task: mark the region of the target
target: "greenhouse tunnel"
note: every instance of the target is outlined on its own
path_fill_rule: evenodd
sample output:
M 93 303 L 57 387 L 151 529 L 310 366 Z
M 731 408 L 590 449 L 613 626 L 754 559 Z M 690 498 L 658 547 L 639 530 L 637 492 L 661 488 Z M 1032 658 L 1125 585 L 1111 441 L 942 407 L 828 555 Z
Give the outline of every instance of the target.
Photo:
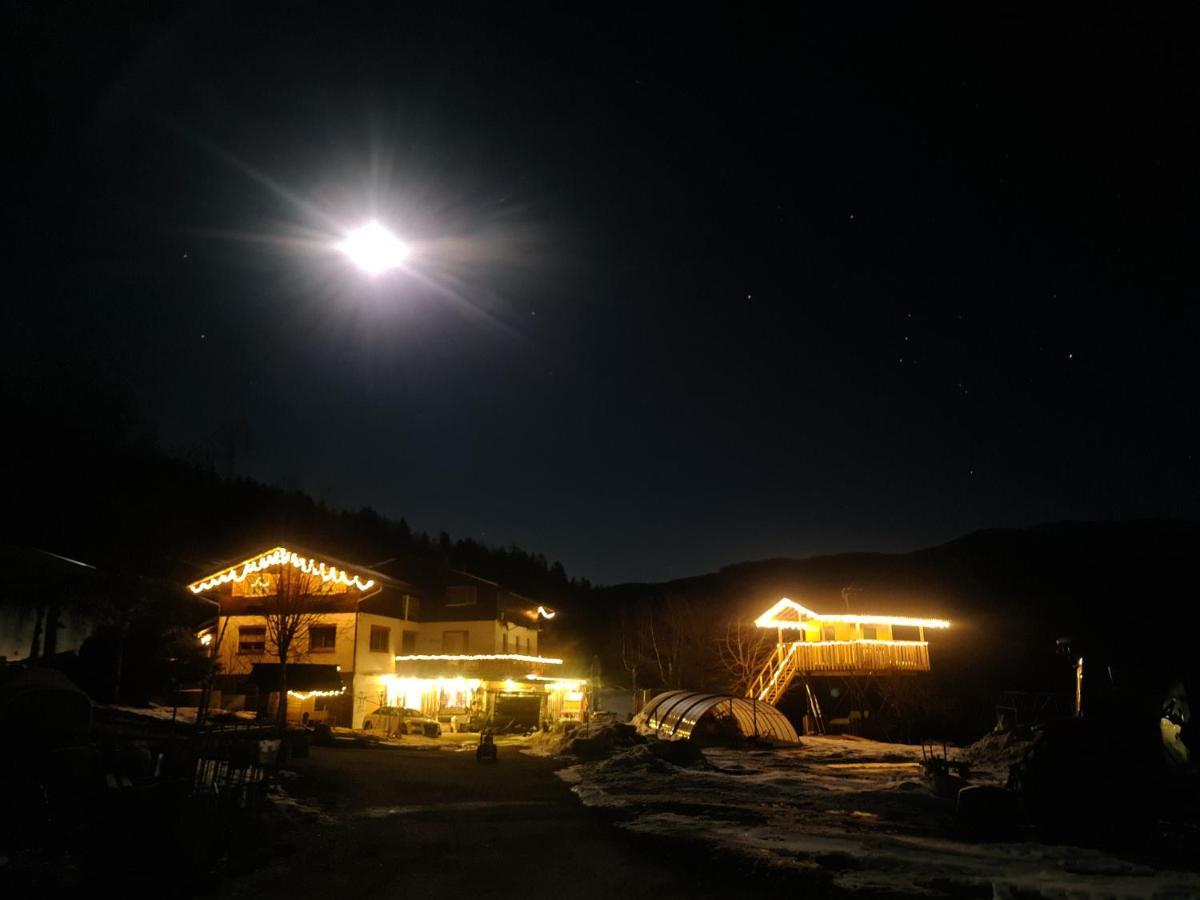
M 639 714 L 636 720 L 643 728 L 654 732 L 658 737 L 668 740 L 690 739 L 693 731 L 705 716 L 731 715 L 744 736 L 765 738 L 778 741 L 797 742 L 799 737 L 790 722 L 771 704 L 726 694 L 677 690 L 661 693 L 650 700 Z

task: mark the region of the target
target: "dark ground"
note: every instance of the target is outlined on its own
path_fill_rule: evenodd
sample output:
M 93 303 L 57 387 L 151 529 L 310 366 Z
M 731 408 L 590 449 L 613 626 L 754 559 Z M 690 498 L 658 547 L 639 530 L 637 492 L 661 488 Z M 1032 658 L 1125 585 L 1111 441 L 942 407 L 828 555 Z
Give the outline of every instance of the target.
M 638 898 L 763 896 L 765 884 L 726 862 L 716 862 L 695 849 L 659 843 L 625 833 L 601 813 L 584 807 L 553 773 L 563 762 L 524 755 L 513 748 L 501 747 L 498 765 L 480 765 L 469 752 L 312 747 L 311 755 L 288 765 L 298 775 L 280 779 L 286 794 L 324 814 L 278 806 L 284 819 L 267 862 L 251 872 L 223 879 L 219 894 L 228 897 L 505 897 Z

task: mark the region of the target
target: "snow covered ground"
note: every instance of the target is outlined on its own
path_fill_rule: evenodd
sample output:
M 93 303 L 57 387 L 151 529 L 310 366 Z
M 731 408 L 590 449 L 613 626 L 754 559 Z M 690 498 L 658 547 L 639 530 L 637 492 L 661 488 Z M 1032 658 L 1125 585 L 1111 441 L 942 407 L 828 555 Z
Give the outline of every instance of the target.
M 921 775 L 921 748 L 836 737 L 804 737 L 800 747 L 769 750 L 705 749 L 705 764 L 690 768 L 673 767 L 642 745 L 600 762 L 575 765 L 559 772 L 585 804 L 619 809 L 627 816 L 621 825 L 634 832 L 695 840 L 763 866 L 787 871 L 812 888 L 932 896 L 1036 897 L 1200 897 L 1200 874 L 1157 870 L 1087 849 L 1029 843 L 970 843 L 954 837 L 952 801 L 935 796 Z M 1009 763 L 1021 750 L 991 737 L 964 752 L 951 751 L 951 757 L 972 761 L 972 784 L 1004 784 Z

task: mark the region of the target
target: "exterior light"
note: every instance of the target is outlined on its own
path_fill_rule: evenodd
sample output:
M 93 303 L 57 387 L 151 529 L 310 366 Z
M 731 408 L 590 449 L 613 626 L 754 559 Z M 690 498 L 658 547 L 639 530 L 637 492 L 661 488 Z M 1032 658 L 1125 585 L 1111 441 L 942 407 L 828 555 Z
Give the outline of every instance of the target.
M 756 626 L 763 628 L 782 628 L 799 629 L 805 626 L 807 620 L 813 625 L 824 623 L 878 624 L 944 629 L 950 628 L 950 622 L 942 619 L 860 614 L 836 614 L 826 615 L 815 612 L 787 598 L 783 598 L 755 620 Z M 782 613 L 791 613 L 795 618 L 780 618 Z
M 374 586 L 375 581 L 352 576 L 342 570 L 301 556 L 282 547 L 276 547 L 262 555 L 216 573 L 206 579 L 189 584 L 189 590 L 197 594 L 229 582 L 240 582 L 250 575 L 278 565 L 290 565 L 305 573 L 317 576 L 324 582 L 333 582 L 365 591 Z
M 348 233 L 345 239 L 335 246 L 367 274 L 374 276 L 403 265 L 409 254 L 409 248 L 378 221 L 374 220 Z
M 344 687 L 338 690 L 288 691 L 288 696 L 304 702 L 312 698 L 320 698 L 340 696 L 345 692 L 346 688 Z
M 518 654 L 482 654 L 470 655 L 448 654 L 411 654 L 413 655 L 395 655 L 395 662 L 422 661 L 484 661 L 499 660 L 524 662 L 535 664 L 561 665 L 564 661 L 559 658 L 547 658 Z
M 556 617 L 557 613 L 556 611 L 548 609 L 543 606 L 539 605 L 536 611 L 537 617 L 548 620 L 552 620 Z

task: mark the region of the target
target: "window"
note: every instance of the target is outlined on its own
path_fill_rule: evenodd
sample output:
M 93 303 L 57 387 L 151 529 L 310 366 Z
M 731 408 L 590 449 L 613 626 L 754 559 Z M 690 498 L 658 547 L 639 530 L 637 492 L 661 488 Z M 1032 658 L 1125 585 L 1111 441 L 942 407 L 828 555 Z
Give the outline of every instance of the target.
M 476 588 L 474 585 L 456 585 L 447 587 L 446 594 L 446 606 L 450 607 L 475 605 L 477 601 Z
M 522 639 L 520 635 L 517 635 L 515 639 L 515 645 L 516 653 L 520 654 L 522 651 Z
M 507 654 L 509 647 L 509 641 L 508 634 L 504 633 L 502 636 L 502 652 Z
M 822 629 L 822 641 L 835 641 L 835 627 L 832 625 L 825 625 Z
M 309 652 L 333 652 L 336 644 L 336 626 L 309 626 Z
M 863 639 L 870 640 L 877 640 L 877 625 L 862 625 L 862 631 Z
M 238 631 L 238 654 L 261 654 L 265 652 L 266 626 L 239 626 Z
M 410 654 L 415 653 L 416 645 L 417 632 L 406 630 L 402 632 L 402 644 L 401 649 L 403 654 Z
M 370 650 L 373 652 L 390 652 L 390 628 L 382 626 L 372 625 L 370 629 Z
M 465 630 L 443 631 L 442 652 L 447 654 L 466 653 L 468 648 L 468 636 L 469 632 Z

